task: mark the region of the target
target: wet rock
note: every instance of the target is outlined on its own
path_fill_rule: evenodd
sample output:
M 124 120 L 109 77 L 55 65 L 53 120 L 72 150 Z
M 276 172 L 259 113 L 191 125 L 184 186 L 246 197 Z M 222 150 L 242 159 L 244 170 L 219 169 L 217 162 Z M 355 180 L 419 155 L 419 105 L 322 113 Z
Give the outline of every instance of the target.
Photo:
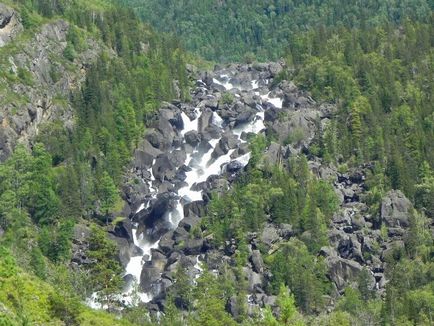
M 279 227 L 278 232 L 279 236 L 286 240 L 287 240 L 294 235 L 294 233 L 292 225 L 288 224 L 280 224 Z
M 161 181 L 168 180 L 170 180 L 174 178 L 176 174 L 176 170 L 175 172 L 176 167 L 175 165 L 169 157 L 168 154 L 164 153 L 157 157 L 156 161 L 152 167 L 153 174 L 155 178 Z
M 206 215 L 206 210 L 205 203 L 202 201 L 193 201 L 195 202 L 191 202 L 184 205 L 184 216 L 187 217 L 194 216 L 198 217 L 202 217 Z
M 326 258 L 326 263 L 329 269 L 329 274 L 330 278 L 336 285 L 337 289 L 340 293 L 350 284 L 357 282 L 359 275 L 363 268 L 360 264 L 354 261 L 350 260 L 342 259 L 344 258 L 330 256 Z
M 159 293 L 159 289 L 156 283 L 160 278 L 160 275 L 162 271 L 163 270 L 158 267 L 153 265 L 152 263 L 146 262 L 143 267 L 142 270 L 140 278 L 140 286 L 142 291 L 147 293 L 151 293 L 155 295 Z
M 268 69 L 270 73 L 272 78 L 275 78 L 279 73 L 283 71 L 284 68 L 283 67 L 280 63 L 274 62 L 272 63 L 270 63 Z
M 209 269 L 210 270 L 214 270 L 219 268 L 224 260 L 224 256 L 222 252 L 218 250 L 212 249 L 211 250 L 207 250 L 205 254 L 205 261 Z M 226 260 L 230 258 L 226 256 Z
M 184 217 L 184 218 L 179 224 L 179 226 L 185 229 L 186 231 L 191 232 L 194 227 L 199 224 L 200 220 L 201 219 L 197 216 L 193 214 L 188 215 L 190 216 Z
M 161 151 L 165 151 L 172 143 L 172 138 L 169 142 L 164 136 L 162 133 L 155 129 L 151 128 L 147 130 L 145 137 L 146 140 L 154 147 L 161 150 Z
M 186 142 L 190 145 L 194 147 L 195 147 L 199 144 L 201 140 L 201 136 L 200 135 L 197 131 L 193 130 L 188 132 L 187 132 L 184 137 Z
M 264 296 L 262 301 L 262 305 L 264 306 L 268 306 L 275 307 L 277 304 L 277 296 Z
M 181 130 L 184 128 L 183 120 L 182 119 L 180 110 L 174 105 L 170 103 L 164 102 L 163 102 L 160 107 L 159 114 L 160 118 L 169 121 L 170 124 L 176 128 L 176 129 Z
M 202 138 L 206 140 L 216 139 L 220 138 L 221 134 L 221 128 L 213 124 L 211 124 L 205 128 L 201 134 Z
M 260 97 L 257 96 L 252 94 L 246 94 L 248 95 L 244 95 L 242 99 L 243 103 L 249 107 L 256 110 L 257 106 L 257 103 L 260 103 Z
M 364 261 L 361 250 L 361 245 L 358 241 L 355 236 L 352 235 L 348 237 L 348 238 L 340 240 L 338 247 L 338 251 L 340 256 L 345 259 L 351 258 L 359 262 L 359 263 L 363 263 Z
M 122 266 L 126 267 L 130 260 L 131 256 L 131 251 L 130 244 L 127 239 L 114 236 L 114 235 L 109 234 L 110 239 L 116 243 L 118 251 L 118 256 L 119 260 L 122 265 Z
M 235 127 L 241 125 L 248 123 L 253 121 L 256 115 L 256 111 L 252 110 L 251 108 L 245 107 L 244 108 L 240 114 L 236 117 L 235 123 Z
M 272 142 L 268 148 L 266 153 L 264 162 L 270 166 L 272 166 L 279 165 L 281 161 L 282 157 L 281 152 L 281 145 L 274 142 Z
M 223 155 L 227 154 L 228 151 L 219 143 L 215 146 L 214 150 L 211 155 L 213 159 L 216 159 Z
M 140 145 L 138 149 L 135 150 L 134 155 L 134 166 L 139 169 L 147 169 L 152 166 L 152 163 L 155 158 L 162 154 L 162 152 L 156 148 L 152 146 L 150 142 L 145 139 Z
M 228 301 L 226 305 L 226 310 L 233 316 L 231 317 L 237 318 L 239 315 L 239 306 L 237 300 L 238 299 L 234 296 L 232 296 Z
M 176 245 L 180 245 L 186 242 L 184 241 L 190 237 L 189 233 L 185 228 L 178 226 L 174 232 L 173 234 L 173 238 L 175 242 Z
M 182 166 L 186 160 L 187 156 L 185 151 L 179 149 L 175 149 L 177 150 L 173 150 L 170 154 L 169 152 L 168 157 L 173 166 L 177 168 Z
M 170 252 L 171 252 L 174 246 L 175 241 L 172 239 L 173 235 L 173 232 L 167 232 L 169 233 L 164 234 L 160 240 L 159 245 L 159 247 L 163 253 L 164 252 L 166 255 Z
M 247 278 L 248 282 L 248 288 L 250 292 L 257 292 L 261 293 L 263 292 L 262 288 L 263 278 L 261 274 L 257 273 L 250 268 L 248 267 L 244 267 L 243 270 Z
M 239 141 L 238 137 L 231 132 L 225 132 L 227 133 L 223 134 L 219 142 L 219 144 L 225 154 L 230 150 L 233 149 L 237 148 L 238 144 L 239 146 Z
M 226 171 L 229 173 L 235 173 L 243 169 L 244 167 L 242 163 L 236 160 L 229 162 L 226 166 Z
M 201 106 L 208 108 L 209 108 L 214 111 L 218 109 L 219 103 L 217 98 L 214 98 L 206 100 L 201 103 Z
M 212 117 L 213 113 L 211 109 L 207 108 L 205 108 L 202 112 L 201 116 L 199 117 L 198 124 L 198 129 L 199 133 L 204 133 L 207 127 L 209 127 L 212 122 Z
M 130 219 L 126 218 L 124 218 L 124 219 L 116 223 L 116 224 L 112 232 L 115 236 L 122 238 L 124 238 L 132 242 L 133 237 L 132 232 L 132 224 Z
M 155 241 L 170 229 L 171 226 L 169 221 L 165 218 L 167 213 L 175 208 L 176 202 L 174 195 L 170 193 L 163 193 L 158 195 L 156 199 L 151 206 L 150 211 L 146 210 L 143 210 L 134 215 L 134 219 L 139 221 L 139 226 L 137 232 L 139 234 L 143 233 L 151 240 Z

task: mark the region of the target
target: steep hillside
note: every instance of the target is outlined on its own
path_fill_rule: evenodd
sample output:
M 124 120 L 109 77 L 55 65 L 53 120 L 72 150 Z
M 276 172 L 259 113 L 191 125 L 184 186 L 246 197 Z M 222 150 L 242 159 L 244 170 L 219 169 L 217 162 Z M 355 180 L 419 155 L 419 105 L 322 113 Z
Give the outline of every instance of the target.
M 108 270 L 113 275 L 119 263 L 116 259 L 116 251 L 106 235 L 108 212 L 122 210 L 123 204 L 118 189 L 125 166 L 129 161 L 138 138 L 143 134 L 147 119 L 164 99 L 183 98 L 187 84 L 183 53 L 172 39 L 158 36 L 138 21 L 132 13 L 104 2 L 68 2 L 35 1 L 0 4 L 0 159 L 0 239 L 2 269 L 0 323 L 8 325 L 37 324 L 109 324 L 128 324 L 106 314 L 91 311 L 82 304 L 94 289 L 103 286 L 99 278 L 105 259 L 112 264 Z M 93 265 L 81 270 L 74 268 L 74 255 L 93 240 L 96 245 L 88 250 L 93 254 Z M 84 230 L 89 230 L 90 239 L 77 247 Z
M 0 325 L 432 325 L 434 306 L 434 171 L 434 31 L 432 1 L 417 0 L 405 1 L 141 1 L 67 0 L 4 1 L 0 11 Z M 204 62 L 183 50 L 176 36 L 190 49 L 214 61 L 244 60 L 248 63 L 221 64 L 209 69 L 196 67 L 193 63 Z M 136 16 L 136 12 L 157 30 L 176 33 L 172 35 L 156 33 Z M 272 58 L 276 62 L 256 62 Z

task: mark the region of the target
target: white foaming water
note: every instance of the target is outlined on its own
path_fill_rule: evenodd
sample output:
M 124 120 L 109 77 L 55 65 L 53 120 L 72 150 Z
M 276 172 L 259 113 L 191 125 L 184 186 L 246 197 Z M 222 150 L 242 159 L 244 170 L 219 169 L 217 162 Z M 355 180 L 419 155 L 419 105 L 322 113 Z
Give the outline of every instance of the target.
M 283 99 L 281 98 L 270 98 L 270 96 L 269 96 L 271 92 L 267 93 L 269 94 L 263 95 L 261 97 L 264 102 L 268 102 L 272 104 L 277 108 L 281 109 L 283 105 Z
M 222 82 L 215 78 L 213 78 L 213 82 L 216 84 L 223 86 L 226 90 L 229 90 L 233 88 L 233 84 L 231 84 L 229 80 L 230 80 L 228 75 L 222 75 L 219 77 L 224 78 L 224 81 Z
M 247 123 L 237 127 L 233 129 L 233 133 L 239 137 L 240 137 L 243 132 L 249 133 L 253 133 L 257 134 L 264 129 L 265 129 L 264 120 L 264 112 L 261 112 L 257 113 L 254 119 L 251 123 Z M 245 142 L 247 141 L 241 140 L 241 142 Z
M 199 273 L 195 275 L 195 280 L 199 278 L 203 272 L 202 264 L 199 259 L 200 257 L 200 256 L 199 254 L 196 258 L 196 265 L 195 263 L 194 267 L 198 272 Z
M 235 149 L 231 150 L 226 154 L 214 159 L 212 154 L 220 139 L 211 139 L 209 142 L 211 148 L 199 158 L 197 150 L 192 153 L 188 153 L 185 164 L 191 166 L 191 171 L 186 172 L 186 186 L 179 189 L 176 194 L 181 198 L 176 204 L 175 208 L 166 215 L 174 230 L 184 217 L 183 206 L 184 202 L 198 201 L 202 200 L 202 191 L 195 191 L 191 189 L 194 185 L 205 181 L 212 175 L 218 175 L 222 173 L 222 166 L 234 160 L 230 157 L 234 154 Z M 145 262 L 151 259 L 151 252 L 153 248 L 158 248 L 159 241 L 152 243 L 148 242 L 144 239 L 143 234 L 137 235 L 137 225 L 134 225 L 132 232 L 134 245 L 140 248 L 143 252 L 141 255 L 132 257 L 126 267 L 125 275 L 133 275 L 133 280 L 122 294 L 112 296 L 127 305 L 133 305 L 137 304 L 137 300 L 144 302 L 149 302 L 153 297 L 149 294 L 138 291 L 142 269 Z M 259 133 L 265 128 L 264 123 L 264 114 L 262 106 L 258 105 L 258 112 L 252 122 L 237 127 L 233 132 L 238 138 L 243 132 L 254 133 Z M 183 112 L 181 113 L 184 129 L 179 133 L 183 136 L 190 131 L 198 131 L 198 123 L 201 109 L 195 108 L 196 117 L 192 120 Z M 218 79 L 214 78 L 213 82 L 223 86 L 227 91 L 233 88 L 228 75 L 221 75 Z M 270 93 L 261 96 L 263 102 L 269 102 L 279 108 L 282 108 L 282 99 L 278 98 L 270 98 Z M 98 303 L 97 293 L 95 293 L 86 301 L 89 306 L 96 309 L 106 309 L 102 305 Z M 155 178 L 150 167 L 149 172 L 151 176 L 150 182 L 148 182 L 152 197 L 156 197 L 158 193 L 158 189 L 154 186 Z M 224 120 L 215 112 L 213 112 L 211 123 L 223 130 Z M 244 166 L 248 164 L 251 154 L 248 153 L 235 159 Z M 197 279 L 203 271 L 198 255 L 194 267 L 198 272 Z M 254 79 L 251 83 L 252 90 L 255 90 L 259 88 L 259 81 Z M 141 204 L 136 213 L 149 207 L 150 201 L 146 204 Z M 198 81 L 202 90 L 208 91 L 205 85 L 202 81 Z M 191 160 L 195 160 L 193 164 L 189 165 Z M 255 94 L 259 95 L 260 93 L 256 90 Z M 152 166 L 156 163 L 154 159 Z
M 169 213 L 169 220 L 172 225 L 177 227 L 180 222 L 184 217 L 184 213 L 183 206 L 179 200 L 174 210 Z
M 224 120 L 215 112 L 213 112 L 212 119 L 212 123 L 220 128 L 222 128 Z
M 197 131 L 198 129 L 198 119 L 190 120 L 188 116 L 183 112 L 182 111 L 181 115 L 184 127 L 185 128 L 181 131 L 181 135 L 184 136 L 187 132 L 192 131 Z
M 132 305 L 134 293 L 139 286 L 141 272 L 145 261 L 149 261 L 151 258 L 151 253 L 152 249 L 158 249 L 159 241 L 152 243 L 149 242 L 144 239 L 143 234 L 137 235 L 137 225 L 132 230 L 133 240 L 134 244 L 142 250 L 142 255 L 131 257 L 129 262 L 126 268 L 125 275 L 132 275 L 134 279 L 122 296 L 124 303 L 128 305 Z M 138 292 L 137 294 L 141 302 L 148 302 L 153 298 L 147 294 Z
M 245 154 L 237 158 L 236 157 L 236 161 L 240 162 L 243 166 L 246 166 L 248 163 L 250 159 L 251 155 L 251 153 L 246 153 L 248 154 Z
M 143 202 L 136 211 L 136 214 L 141 211 L 145 208 L 145 204 Z

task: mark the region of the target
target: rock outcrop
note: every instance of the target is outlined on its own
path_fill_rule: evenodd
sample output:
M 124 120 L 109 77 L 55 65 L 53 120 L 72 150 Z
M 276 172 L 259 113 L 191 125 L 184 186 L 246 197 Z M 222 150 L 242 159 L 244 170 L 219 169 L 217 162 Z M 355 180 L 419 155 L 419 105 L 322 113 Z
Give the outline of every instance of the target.
M 78 89 L 85 78 L 87 67 L 96 59 L 100 52 L 100 45 L 91 39 L 87 39 L 88 49 L 78 55 L 76 59 L 67 67 L 64 63 L 63 52 L 67 44 L 66 39 L 70 24 L 63 20 L 58 20 L 42 26 L 41 30 L 36 33 L 33 38 L 20 45 L 23 49 L 9 56 L 7 60 L 0 67 L 19 77 L 16 82 L 8 82 L 0 79 L 0 85 L 3 90 L 0 94 L 0 105 L 1 109 L 0 117 L 0 161 L 5 160 L 11 153 L 17 143 L 30 144 L 38 133 L 41 126 L 45 123 L 53 121 L 60 121 L 67 130 L 73 126 L 73 108 L 59 97 L 60 95 L 67 99 L 71 91 Z M 10 10 L 3 10 L 0 4 L 0 25 L 5 24 L 5 28 L 19 23 L 16 13 Z M 3 38 L 4 30 L 0 29 L 0 43 Z M 27 80 L 22 80 L 21 75 L 25 75 Z M 19 31 L 20 27 L 15 27 L 13 31 Z
M 0 4 L 0 47 L 2 47 L 16 38 L 23 29 L 23 27 L 19 18 L 18 13 L 14 10 L 1 3 Z

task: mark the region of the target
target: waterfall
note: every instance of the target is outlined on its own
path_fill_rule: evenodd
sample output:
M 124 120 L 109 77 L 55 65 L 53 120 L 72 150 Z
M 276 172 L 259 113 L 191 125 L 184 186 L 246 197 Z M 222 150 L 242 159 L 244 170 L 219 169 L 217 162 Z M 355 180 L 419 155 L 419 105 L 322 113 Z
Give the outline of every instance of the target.
M 210 148 L 205 152 L 200 152 L 198 148 L 193 149 L 193 153 L 187 153 L 185 164 L 192 169 L 186 173 L 185 185 L 176 191 L 178 197 L 175 207 L 166 214 L 172 229 L 176 229 L 179 223 L 184 217 L 184 211 L 183 207 L 186 203 L 202 200 L 202 191 L 193 190 L 195 184 L 205 181 L 212 175 L 219 175 L 224 172 L 221 167 L 234 160 L 232 156 L 236 149 L 231 149 L 225 154 L 213 159 L 212 155 L 221 138 L 209 140 Z M 134 223 L 132 231 L 134 245 L 141 249 L 142 254 L 131 258 L 125 269 L 125 275 L 131 275 L 130 282 L 122 294 L 117 295 L 125 305 L 133 305 L 137 298 L 142 302 L 146 303 L 152 300 L 152 294 L 138 292 L 143 265 L 151 259 L 152 249 L 158 248 L 160 240 L 151 242 L 144 238 L 144 234 L 137 235 L 138 225 Z M 254 92 L 263 102 L 256 105 L 257 111 L 253 121 L 239 125 L 232 129 L 232 133 L 236 136 L 241 144 L 246 143 L 241 137 L 243 133 L 259 133 L 265 129 L 263 103 L 268 102 L 277 107 L 282 108 L 282 98 L 271 98 L 269 93 L 259 96 L 259 92 Z M 190 119 L 185 112 L 181 113 L 183 128 L 179 133 L 182 137 L 185 145 L 185 136 L 188 132 L 195 131 L 199 133 L 199 120 L 205 109 L 195 108 L 195 118 Z M 214 83 L 223 87 L 230 92 L 234 87 L 229 74 L 221 74 L 213 79 Z M 224 128 L 224 119 L 216 112 L 212 112 L 211 124 L 223 132 Z M 149 185 L 152 199 L 157 197 L 159 191 L 152 183 L 156 180 L 150 167 L 151 181 Z M 245 84 L 243 91 L 253 91 L 259 88 L 261 81 L 253 79 L 246 88 Z M 244 167 L 248 164 L 250 157 L 250 152 L 235 159 Z M 96 300 L 97 294 L 94 293 L 88 301 L 89 306 L 96 308 L 104 308 L 97 304 Z M 203 81 L 199 80 L 198 90 L 209 92 L 208 88 Z M 199 274 L 203 271 L 197 256 L 195 268 Z M 147 208 L 150 202 L 149 200 L 146 205 L 142 202 L 137 212 Z M 263 85 L 268 85 L 268 80 L 261 80 Z M 177 147 L 169 151 L 181 148 Z

